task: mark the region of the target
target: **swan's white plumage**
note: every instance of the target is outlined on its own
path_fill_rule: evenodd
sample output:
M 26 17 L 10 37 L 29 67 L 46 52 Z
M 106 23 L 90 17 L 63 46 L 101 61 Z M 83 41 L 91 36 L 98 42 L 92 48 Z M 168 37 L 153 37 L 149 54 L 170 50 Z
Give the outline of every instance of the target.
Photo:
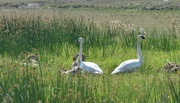
M 98 74 L 102 74 L 103 72 L 100 67 L 96 64 L 92 62 L 80 62 L 79 68 L 81 68 L 83 72 L 90 73 Z
M 103 72 L 101 68 L 96 64 L 92 62 L 83 62 L 82 59 L 82 45 L 84 41 L 84 40 L 81 36 L 78 40 L 80 43 L 80 50 L 78 64 L 78 68 L 81 68 L 83 72 L 88 73 L 99 74 L 103 74 Z
M 113 72 L 110 74 L 114 74 L 126 72 L 133 72 L 134 71 L 141 66 L 142 66 L 142 65 L 144 62 L 144 60 L 141 53 L 140 44 L 141 39 L 145 39 L 143 35 L 138 35 L 137 40 L 137 49 L 138 59 L 132 59 L 122 62 L 119 66 L 115 68 Z
M 125 72 L 132 72 L 136 70 L 137 68 L 141 66 L 141 64 L 138 59 L 131 59 L 133 60 L 128 60 L 124 62 L 122 62 L 119 66 L 115 68 L 113 72 L 110 74 L 114 74 L 122 72 L 122 73 Z

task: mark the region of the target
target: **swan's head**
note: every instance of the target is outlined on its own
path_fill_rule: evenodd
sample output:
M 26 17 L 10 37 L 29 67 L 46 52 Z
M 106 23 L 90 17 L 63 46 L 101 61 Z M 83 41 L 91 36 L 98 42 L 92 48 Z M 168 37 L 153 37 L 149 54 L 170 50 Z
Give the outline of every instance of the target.
M 138 34 L 137 39 L 138 44 L 141 40 L 145 39 L 144 35 L 139 35 Z
M 144 39 L 145 39 L 144 35 L 138 35 L 137 37 L 139 40 Z
M 81 37 L 79 37 L 78 40 L 81 44 L 82 43 L 84 42 L 84 39 Z
M 146 34 L 143 28 L 140 28 L 139 32 L 138 39 L 145 39 L 144 34 Z

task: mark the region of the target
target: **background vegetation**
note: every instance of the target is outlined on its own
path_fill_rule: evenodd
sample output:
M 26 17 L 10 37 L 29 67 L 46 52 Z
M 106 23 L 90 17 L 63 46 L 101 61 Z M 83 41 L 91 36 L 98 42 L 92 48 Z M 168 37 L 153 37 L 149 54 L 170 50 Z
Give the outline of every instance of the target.
M 180 99 L 180 79 L 179 74 L 169 74 L 165 73 L 162 67 L 169 61 L 180 62 L 179 47 L 180 43 L 179 36 L 179 10 L 144 10 L 135 8 L 126 9 L 118 8 L 114 9 L 98 6 L 99 9 L 80 8 L 76 9 L 62 8 L 55 8 L 63 5 L 56 5 L 51 11 L 46 8 L 43 8 L 23 10 L 19 9 L 13 10 L 9 8 L 1 10 L 0 27 L 0 102 L 23 102 L 27 103 L 34 102 L 79 102 L 110 102 L 114 103 L 125 102 L 176 102 L 178 103 Z M 80 74 L 81 75 L 69 75 L 61 74 L 60 70 L 63 68 L 70 69 L 72 58 L 78 52 L 79 44 L 75 41 L 79 37 L 83 37 L 85 40 L 83 47 L 83 53 L 86 55 L 87 61 L 92 61 L 98 64 L 102 69 L 104 73 L 103 75 Z M 145 61 L 142 67 L 135 72 L 130 74 L 110 75 L 114 68 L 126 59 L 137 58 L 136 49 L 136 38 L 139 33 L 139 28 L 144 28 L 146 40 L 141 42 L 142 51 Z M 26 57 L 31 54 L 37 54 L 39 57 L 39 68 L 35 69 L 29 66 L 24 66 L 20 64 L 26 61 Z M 66 3 L 65 5 L 73 5 L 70 3 Z

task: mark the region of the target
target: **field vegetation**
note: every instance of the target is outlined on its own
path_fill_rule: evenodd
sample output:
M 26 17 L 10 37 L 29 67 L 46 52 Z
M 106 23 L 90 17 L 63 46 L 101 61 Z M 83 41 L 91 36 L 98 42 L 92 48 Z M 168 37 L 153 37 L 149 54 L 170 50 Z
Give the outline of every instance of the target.
M 132 7 L 136 2 L 123 1 L 124 4 L 131 4 L 133 5 L 123 6 L 118 0 L 110 3 L 108 1 L 104 2 L 104 1 L 96 3 L 92 0 L 84 2 L 85 8 L 79 1 L 58 3 L 55 5 L 49 4 L 49 1 L 46 1 L 47 4 L 39 8 L 30 8 L 26 9 L 18 8 L 1 8 L 0 19 L 0 102 L 10 102 L 30 103 L 35 102 L 42 103 L 46 102 L 73 103 L 95 102 L 100 103 L 130 103 L 128 102 L 141 103 L 169 102 L 178 103 L 180 100 L 180 74 L 176 73 L 165 73 L 163 67 L 168 61 L 180 63 L 180 38 L 179 40 L 180 30 L 179 26 L 180 20 L 179 21 L 180 15 L 178 7 L 169 9 L 165 8 L 157 9 L 142 9 L 147 6 L 141 5 Z M 61 71 L 63 68 L 70 69 L 73 56 L 79 52 L 79 44 L 75 40 L 82 36 L 85 40 L 83 47 L 83 52 L 86 56 L 86 61 L 92 61 L 98 64 L 102 69 L 104 73 L 103 75 L 82 74 L 74 74 L 70 75 L 62 74 Z M 141 43 L 142 53 L 146 63 L 134 73 L 127 73 L 116 75 L 109 74 L 122 62 L 128 59 L 137 58 L 136 47 L 137 36 L 140 28 L 144 28 L 146 39 Z M 26 57 L 31 54 L 37 54 L 39 57 L 39 67 L 35 69 L 30 66 L 23 66 L 22 63 L 26 62 Z M 177 5 L 179 1 L 173 1 L 168 3 Z M 77 7 L 72 7 L 75 5 L 81 5 Z M 152 0 L 149 4 L 154 4 Z M 121 8 L 117 6 L 121 4 Z M 92 5 L 95 7 L 90 8 Z

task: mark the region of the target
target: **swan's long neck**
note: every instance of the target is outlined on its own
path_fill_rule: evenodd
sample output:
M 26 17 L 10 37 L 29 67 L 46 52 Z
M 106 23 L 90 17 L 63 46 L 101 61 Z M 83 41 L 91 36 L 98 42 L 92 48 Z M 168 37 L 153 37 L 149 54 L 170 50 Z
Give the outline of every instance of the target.
M 79 55 L 79 62 L 82 62 L 82 48 L 83 42 L 80 42 Z
M 144 60 L 141 52 L 140 39 L 141 38 L 138 38 L 137 45 L 137 50 L 138 58 L 141 64 L 143 64 Z

